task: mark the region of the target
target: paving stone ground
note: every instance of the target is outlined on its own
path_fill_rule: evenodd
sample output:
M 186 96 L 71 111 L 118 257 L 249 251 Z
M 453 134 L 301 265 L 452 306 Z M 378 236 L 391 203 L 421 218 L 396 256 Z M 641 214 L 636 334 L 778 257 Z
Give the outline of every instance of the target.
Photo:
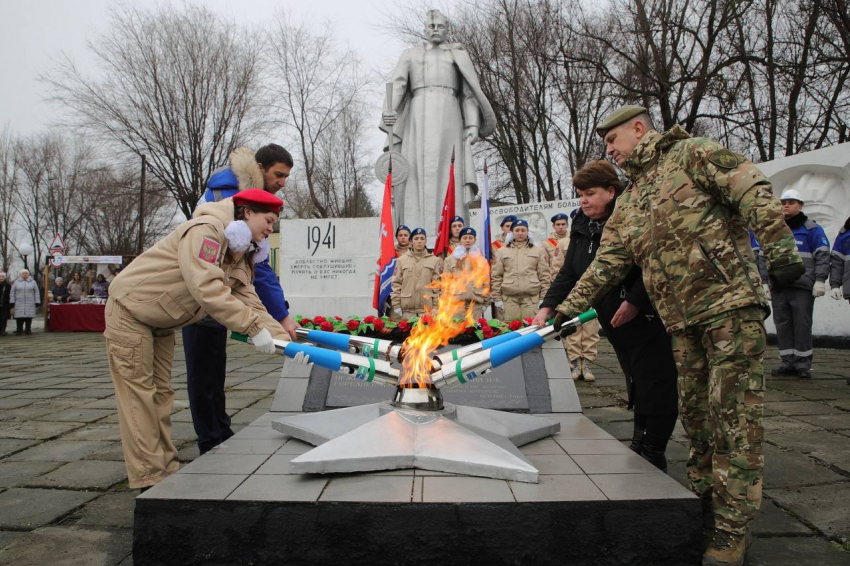
M 43 333 L 37 325 L 34 335 L 0 337 L 0 564 L 33 564 L 111 566 L 132 564 L 131 550 L 135 491 L 127 488 L 114 399 L 101 335 L 89 333 Z M 748 565 L 850 565 L 850 385 L 850 351 L 817 349 L 812 381 L 769 377 L 766 407 L 766 473 L 763 509 L 754 526 L 756 539 L 748 555 Z M 230 344 L 227 406 L 237 431 L 269 410 L 281 368 L 246 345 Z M 577 384 L 586 415 L 624 443 L 631 437 L 631 413 L 625 409 L 625 383 L 611 347 L 602 339 L 599 359 L 594 365 L 597 382 Z M 172 384 L 176 392 L 173 437 L 183 463 L 192 462 L 198 455 L 187 402 L 184 359 L 178 335 Z M 668 450 L 671 477 L 686 485 L 687 441 L 679 425 Z M 776 349 L 771 347 L 766 360 L 767 372 L 779 363 Z

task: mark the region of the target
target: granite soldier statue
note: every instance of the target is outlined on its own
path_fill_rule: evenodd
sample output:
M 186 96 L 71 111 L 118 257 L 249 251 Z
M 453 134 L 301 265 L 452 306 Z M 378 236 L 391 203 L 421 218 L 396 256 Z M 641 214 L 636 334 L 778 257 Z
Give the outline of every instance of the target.
M 750 244 L 748 228 L 753 230 L 767 260 L 770 276 L 781 285 L 797 279 L 805 270 L 768 179 L 749 161 L 707 138 L 693 138 L 679 125 L 662 134 L 654 129 L 646 108 L 626 105 L 614 111 L 596 130 L 603 138 L 609 155 L 626 173 L 630 181 L 605 227 L 597 256 L 567 298 L 557 308 L 556 326 L 579 314 L 624 279 L 633 264 L 641 267 L 645 286 L 670 334 L 679 375 L 680 413 L 691 443 L 687 469 L 692 488 L 702 499 L 708 544 L 702 564 L 737 565 L 743 564 L 748 527 L 760 507 L 764 460 L 762 451 L 764 394 L 763 357 L 766 341 L 763 323 L 768 306 Z
M 424 32 L 428 42 L 404 51 L 389 79 L 392 84 L 392 100 L 386 100 L 380 128 L 384 131 L 393 126 L 393 152 L 401 154 L 409 166 L 408 178 L 396 193 L 396 223 L 422 227 L 427 230 L 436 230 L 448 181 L 449 167 L 453 150 L 457 152 L 455 164 L 455 179 L 464 189 L 455 213 L 459 213 L 478 188 L 470 146 L 492 132 L 495 126 L 495 115 L 481 88 L 470 58 L 462 44 L 446 42 L 449 22 L 438 10 L 430 10 L 427 14 Z

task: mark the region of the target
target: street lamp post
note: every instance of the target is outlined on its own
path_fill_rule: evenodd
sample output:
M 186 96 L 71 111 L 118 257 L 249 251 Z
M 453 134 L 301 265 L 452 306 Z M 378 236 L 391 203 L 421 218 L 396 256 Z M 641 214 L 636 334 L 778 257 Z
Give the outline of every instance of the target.
M 18 246 L 19 252 L 23 258 L 25 266 L 25 269 L 29 270 L 27 257 L 34 252 L 33 246 L 29 243 L 23 243 Z

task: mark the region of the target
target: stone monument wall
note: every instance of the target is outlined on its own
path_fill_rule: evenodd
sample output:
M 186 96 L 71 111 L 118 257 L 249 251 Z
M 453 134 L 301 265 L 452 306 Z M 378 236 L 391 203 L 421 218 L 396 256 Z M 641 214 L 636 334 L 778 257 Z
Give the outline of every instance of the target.
M 375 314 L 372 304 L 373 287 L 378 255 L 378 241 L 379 219 L 375 217 L 349 219 L 281 220 L 279 275 L 292 315 L 330 315 L 349 316 Z

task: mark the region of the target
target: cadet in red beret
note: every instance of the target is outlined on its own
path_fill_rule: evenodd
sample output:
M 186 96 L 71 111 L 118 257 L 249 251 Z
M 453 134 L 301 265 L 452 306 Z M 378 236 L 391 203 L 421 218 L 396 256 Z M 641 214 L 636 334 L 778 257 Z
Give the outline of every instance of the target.
M 252 188 L 240 192 L 233 196 L 232 199 L 235 206 L 251 206 L 265 209 L 275 214 L 279 215 L 284 204 L 283 201 L 274 195 L 269 193 L 262 189 Z
M 115 388 L 122 443 L 130 488 L 134 489 L 152 486 L 179 469 L 177 452 L 172 442 L 170 414 L 175 394 L 170 385 L 175 330 L 194 323 L 209 315 L 227 329 L 250 336 L 256 349 L 262 353 L 275 354 L 273 338 L 289 339 L 288 335 L 279 322 L 269 315 L 252 286 L 254 264 L 266 260 L 269 252 L 267 236 L 272 233 L 283 203 L 280 199 L 260 189 L 248 189 L 231 198 L 198 206 L 193 219 L 184 223 L 129 264 L 112 282 L 106 309 L 106 339 L 110 370 Z

